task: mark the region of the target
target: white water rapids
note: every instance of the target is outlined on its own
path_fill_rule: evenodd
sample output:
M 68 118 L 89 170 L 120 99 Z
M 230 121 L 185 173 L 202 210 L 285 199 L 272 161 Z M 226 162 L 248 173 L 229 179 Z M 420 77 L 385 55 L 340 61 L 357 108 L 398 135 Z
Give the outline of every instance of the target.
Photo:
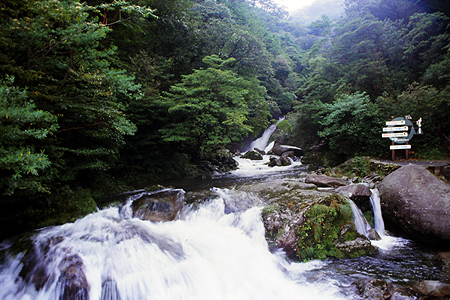
M 130 204 L 141 195 L 132 196 L 123 207 L 109 207 L 87 216 L 73 223 L 43 229 L 31 238 L 32 247 L 19 254 L 12 244 L 6 241 L 0 244 L 0 300 L 198 300 L 315 300 L 360 299 L 351 283 L 362 278 L 387 278 L 395 282 L 407 282 L 422 279 L 440 279 L 440 267 L 431 263 L 430 256 L 416 249 L 410 249 L 408 240 L 389 236 L 384 233 L 378 194 L 373 190 L 372 204 L 374 208 L 375 228 L 383 238 L 379 241 L 372 241 L 380 250 L 379 257 L 365 257 L 344 260 L 316 261 L 305 263 L 289 262 L 282 251 L 271 252 L 265 239 L 264 227 L 261 216 L 263 202 L 255 195 L 233 189 L 213 188 L 214 198 L 209 195 L 195 205 L 185 206 L 173 222 L 150 222 L 133 216 Z M 253 161 L 237 158 L 240 168 L 228 175 L 237 182 L 264 178 L 268 180 L 291 174 L 298 181 L 302 166 L 300 161 L 295 162 L 290 166 L 271 168 L 267 166 L 268 155 L 261 161 Z M 184 190 L 174 190 L 181 198 L 184 194 Z
M 304 271 L 324 266 L 323 262 L 288 263 L 282 253 L 271 253 L 265 240 L 263 224 L 260 217 L 261 207 L 253 207 L 243 211 L 225 214 L 225 206 L 237 201 L 258 201 L 243 193 L 236 193 L 232 190 L 217 189 L 217 198 L 206 203 L 195 209 L 191 207 L 182 213 L 177 221 L 156 223 L 127 217 L 126 210 L 107 208 L 70 224 L 44 229 L 33 239 L 36 249 L 43 251 L 37 259 L 39 265 L 45 269 L 47 281 L 38 291 L 33 284 L 25 281 L 18 275 L 23 266 L 20 261 L 21 255 L 9 260 L 0 271 L 0 299 L 46 299 L 64 299 L 61 284 L 61 266 L 68 257 L 78 255 L 82 262 L 82 269 L 89 287 L 87 299 L 131 299 L 140 300 L 147 299 L 174 300 L 178 299 L 207 300 L 228 299 L 232 300 L 295 299 L 348 299 L 339 293 L 337 286 L 330 280 L 308 283 L 302 275 Z M 37 268 L 35 282 L 41 274 Z

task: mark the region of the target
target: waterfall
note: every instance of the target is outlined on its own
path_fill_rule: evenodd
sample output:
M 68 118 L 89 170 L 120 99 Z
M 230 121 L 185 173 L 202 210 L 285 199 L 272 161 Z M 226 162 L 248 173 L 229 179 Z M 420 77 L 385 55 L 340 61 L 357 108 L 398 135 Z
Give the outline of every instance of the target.
M 374 216 L 374 228 L 381 237 L 386 236 L 385 231 L 384 222 L 382 216 L 380 200 L 379 192 L 377 188 L 373 188 L 375 189 L 370 189 L 371 192 L 370 201 L 372 207 L 372 211 Z M 368 233 L 371 228 L 360 209 L 357 206 L 352 200 L 348 199 L 350 203 L 354 217 L 354 221 L 357 231 L 363 235 L 368 236 Z
M 308 281 L 303 274 L 305 270 L 319 267 L 327 263 L 315 262 L 303 264 L 289 263 L 282 254 L 270 252 L 264 236 L 264 228 L 261 218 L 261 200 L 245 193 L 227 189 L 214 189 L 216 196 L 192 207 L 186 207 L 176 220 L 169 222 L 149 222 L 132 216 L 129 209 L 132 199 L 121 209 L 114 207 L 104 209 L 71 223 L 43 229 L 32 238 L 33 248 L 27 253 L 3 259 L 0 270 L 0 300 L 43 300 L 74 299 L 109 300 L 113 299 L 130 300 L 154 299 L 159 300 L 203 300 L 217 299 L 276 300 L 303 299 L 349 299 L 340 293 L 334 281 L 326 278 Z M 23 277 L 19 274 L 24 269 L 27 276 Z
M 379 192 L 377 188 L 373 188 L 375 189 L 371 189 L 371 194 L 370 201 L 372 206 L 374 217 L 374 228 L 380 236 L 385 236 L 385 229 L 384 222 L 382 216 L 380 200 Z
M 355 226 L 358 232 L 359 233 L 366 236 L 366 238 L 369 234 L 369 231 L 371 228 L 366 219 L 361 211 L 358 207 L 352 200 L 348 199 L 349 202 L 353 213 L 354 221 Z
M 284 120 L 284 117 L 281 117 L 276 124 L 272 124 L 268 129 L 266 129 L 262 136 L 252 142 L 249 150 L 253 150 L 256 149 L 263 150 L 267 152 L 271 150 L 271 148 L 266 151 L 266 147 L 269 148 L 269 146 L 267 145 L 270 138 L 273 133 L 276 129 L 278 123 Z M 273 148 L 273 143 L 272 146 Z

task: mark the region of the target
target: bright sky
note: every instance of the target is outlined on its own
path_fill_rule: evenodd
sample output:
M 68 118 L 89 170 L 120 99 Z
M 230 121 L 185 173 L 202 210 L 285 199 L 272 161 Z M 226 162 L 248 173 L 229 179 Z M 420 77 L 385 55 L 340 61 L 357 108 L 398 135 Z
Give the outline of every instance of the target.
M 275 2 L 283 6 L 287 7 L 290 12 L 294 11 L 301 8 L 312 4 L 315 0 L 275 0 Z

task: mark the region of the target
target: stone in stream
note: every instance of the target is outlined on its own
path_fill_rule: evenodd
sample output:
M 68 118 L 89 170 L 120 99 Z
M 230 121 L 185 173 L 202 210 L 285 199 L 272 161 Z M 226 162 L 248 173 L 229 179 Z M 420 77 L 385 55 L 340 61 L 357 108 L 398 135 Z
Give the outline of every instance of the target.
M 424 167 L 416 165 L 410 164 L 404 166 L 385 177 L 378 187 L 380 195 L 382 210 L 385 220 L 388 220 L 399 229 L 408 235 L 413 240 L 434 244 L 446 245 L 450 245 L 450 185 L 436 177 Z
M 315 190 L 314 185 L 294 180 L 281 179 L 246 185 L 243 189 L 257 194 L 269 203 L 264 209 L 262 215 L 268 242 L 271 249 L 283 249 L 288 257 L 295 260 L 325 259 L 330 256 L 339 258 L 360 256 L 375 253 L 377 250 L 366 237 L 358 233 L 353 223 L 352 211 L 347 199 L 336 194 Z
M 332 177 L 324 175 L 320 175 L 310 174 L 312 175 L 308 175 L 305 179 L 305 183 L 310 183 L 314 184 L 319 187 L 336 187 L 348 185 L 347 184 L 343 179 Z
M 179 211 L 182 209 L 184 203 L 183 201 L 184 191 L 177 189 L 166 189 L 154 192 L 144 193 L 132 203 L 133 215 L 141 219 L 155 222 L 166 221 L 170 221 L 174 220 Z
M 57 285 L 59 286 L 60 293 L 59 300 L 69 299 L 80 300 L 89 300 L 89 290 L 90 288 L 83 270 L 84 266 L 83 261 L 79 255 L 75 254 L 67 257 L 62 260 L 59 266 L 61 273 L 59 277 Z

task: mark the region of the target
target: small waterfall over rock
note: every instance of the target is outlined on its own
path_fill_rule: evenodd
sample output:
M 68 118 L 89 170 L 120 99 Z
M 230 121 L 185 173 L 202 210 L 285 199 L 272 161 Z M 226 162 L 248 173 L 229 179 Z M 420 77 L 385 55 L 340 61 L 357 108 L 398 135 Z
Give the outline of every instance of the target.
M 385 228 L 383 219 L 382 215 L 380 199 L 379 192 L 377 188 L 373 188 L 375 189 L 371 189 L 372 196 L 371 194 L 370 201 L 372 206 L 374 218 L 374 228 L 380 236 L 385 236 Z
M 372 208 L 372 213 L 374 217 L 374 227 L 373 229 L 364 216 L 362 212 L 359 208 L 352 200 L 348 199 L 353 213 L 355 226 L 358 232 L 370 238 L 371 237 L 371 230 L 375 230 L 380 237 L 386 236 L 385 232 L 384 223 L 382 215 L 381 208 L 379 192 L 377 188 L 372 188 L 374 189 L 370 189 L 371 193 L 370 199 L 370 203 Z
M 354 222 L 357 232 L 367 237 L 369 236 L 369 232 L 371 228 L 371 227 L 364 216 L 362 212 L 358 207 L 352 200 L 348 199 L 349 202 L 352 209 L 354 220 Z

